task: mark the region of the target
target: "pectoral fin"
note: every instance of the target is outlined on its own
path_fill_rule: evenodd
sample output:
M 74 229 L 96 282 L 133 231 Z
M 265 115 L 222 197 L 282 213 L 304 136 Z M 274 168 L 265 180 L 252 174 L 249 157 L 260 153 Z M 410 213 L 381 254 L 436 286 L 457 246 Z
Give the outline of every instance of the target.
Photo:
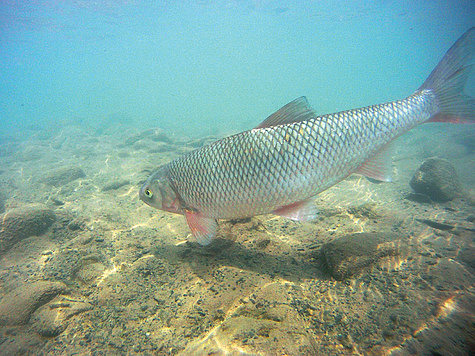
M 196 239 L 199 244 L 204 245 L 209 245 L 216 234 L 217 230 L 217 224 L 216 220 L 212 218 L 208 218 L 203 216 L 198 212 L 190 210 L 186 210 L 184 214 L 189 227 L 193 235 Z
M 300 201 L 281 207 L 277 209 L 272 212 L 273 214 L 281 216 L 297 221 L 309 221 L 315 219 L 318 214 L 318 210 L 314 204 L 314 200 L 315 199 L 311 198 L 306 200 Z

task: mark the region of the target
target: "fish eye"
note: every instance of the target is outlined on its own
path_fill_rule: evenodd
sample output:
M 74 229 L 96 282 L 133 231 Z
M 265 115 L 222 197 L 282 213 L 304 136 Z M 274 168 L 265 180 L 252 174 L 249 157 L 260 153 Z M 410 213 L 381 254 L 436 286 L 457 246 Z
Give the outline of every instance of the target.
M 144 193 L 148 198 L 152 198 L 153 194 L 153 193 L 148 187 L 144 192 Z

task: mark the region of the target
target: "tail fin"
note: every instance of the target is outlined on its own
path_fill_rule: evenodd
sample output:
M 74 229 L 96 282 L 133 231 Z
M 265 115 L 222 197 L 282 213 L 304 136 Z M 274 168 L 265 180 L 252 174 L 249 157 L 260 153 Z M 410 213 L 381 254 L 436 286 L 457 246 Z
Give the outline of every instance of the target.
M 475 27 L 472 27 L 460 37 L 452 47 L 448 51 L 427 79 L 418 90 L 431 90 L 435 95 L 441 110 L 428 121 L 430 122 L 445 122 L 460 123 L 464 122 L 475 123 L 475 100 L 463 93 L 463 89 L 470 74 L 473 64 L 473 57 L 475 50 Z

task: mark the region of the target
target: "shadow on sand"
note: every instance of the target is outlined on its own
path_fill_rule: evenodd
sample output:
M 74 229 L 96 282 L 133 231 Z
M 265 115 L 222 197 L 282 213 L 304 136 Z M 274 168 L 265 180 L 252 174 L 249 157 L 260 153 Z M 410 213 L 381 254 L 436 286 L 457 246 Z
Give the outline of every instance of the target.
M 291 253 L 271 254 L 267 252 L 245 247 L 239 243 L 224 239 L 218 238 L 211 245 L 204 247 L 192 242 L 187 242 L 178 246 L 174 245 L 166 245 L 156 246 L 152 252 L 158 257 L 168 259 L 173 263 L 179 262 L 188 264 L 193 269 L 195 273 L 201 277 L 208 275 L 214 270 L 223 266 L 231 266 L 237 268 L 254 272 L 258 274 L 265 274 L 273 278 L 277 277 L 294 282 L 300 281 L 304 279 L 330 279 L 329 275 L 324 272 L 324 267 L 319 259 L 315 260 L 315 252 L 308 253 L 307 255 L 297 255 L 293 256 Z

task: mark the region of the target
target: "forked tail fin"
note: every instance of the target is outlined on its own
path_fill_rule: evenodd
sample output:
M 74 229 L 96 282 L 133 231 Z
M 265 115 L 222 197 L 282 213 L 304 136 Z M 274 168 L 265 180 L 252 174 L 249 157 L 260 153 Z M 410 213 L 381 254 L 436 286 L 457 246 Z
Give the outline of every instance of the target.
M 430 90 L 435 94 L 440 110 L 437 114 L 432 117 L 428 122 L 475 123 L 475 100 L 471 97 L 464 94 L 463 90 L 471 71 L 473 64 L 473 57 L 475 50 L 475 27 L 472 27 L 460 37 L 448 51 L 427 79 L 418 90 Z

